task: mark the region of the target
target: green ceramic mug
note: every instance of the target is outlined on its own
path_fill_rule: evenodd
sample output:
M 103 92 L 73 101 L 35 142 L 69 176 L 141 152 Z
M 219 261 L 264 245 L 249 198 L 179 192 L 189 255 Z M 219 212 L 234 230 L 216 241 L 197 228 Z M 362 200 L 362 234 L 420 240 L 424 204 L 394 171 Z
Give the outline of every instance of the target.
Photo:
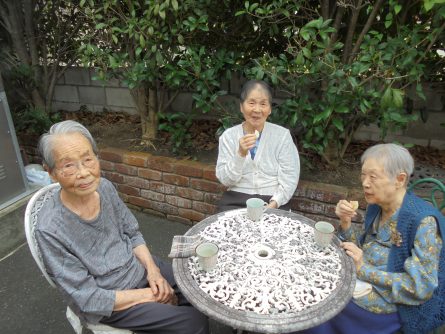
M 251 198 L 246 201 L 247 213 L 248 217 L 253 221 L 260 221 L 262 216 L 264 212 L 267 208 L 267 203 L 262 200 L 263 199 L 257 198 Z

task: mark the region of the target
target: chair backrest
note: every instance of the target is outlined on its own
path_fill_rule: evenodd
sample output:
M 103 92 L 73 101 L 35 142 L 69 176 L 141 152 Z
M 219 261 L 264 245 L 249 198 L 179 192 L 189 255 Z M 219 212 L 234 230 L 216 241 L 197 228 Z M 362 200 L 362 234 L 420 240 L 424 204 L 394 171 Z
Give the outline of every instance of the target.
M 42 188 L 33 195 L 28 203 L 26 208 L 24 220 L 26 239 L 32 255 L 39 268 L 48 282 L 53 288 L 55 285 L 53 281 L 49 276 L 45 269 L 40 252 L 37 245 L 34 235 L 34 232 L 38 218 L 38 215 L 44 203 L 50 199 L 60 189 L 60 185 L 57 182 Z
M 425 178 L 417 180 L 408 186 L 408 190 L 411 190 L 419 196 L 428 201 L 440 211 L 443 212 L 445 209 L 445 185 L 440 181 L 434 178 Z

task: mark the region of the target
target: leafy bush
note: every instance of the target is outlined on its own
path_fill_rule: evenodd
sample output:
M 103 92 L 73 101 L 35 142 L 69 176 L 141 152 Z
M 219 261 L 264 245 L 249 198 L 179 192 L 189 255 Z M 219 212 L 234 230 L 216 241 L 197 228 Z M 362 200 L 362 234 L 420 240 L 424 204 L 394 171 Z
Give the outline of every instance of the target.
M 339 2 L 332 8 L 324 5 L 330 2 L 323 1 L 317 11 L 307 11 L 303 1 L 280 0 L 265 4 L 246 0 L 245 7 L 238 15 L 249 15 L 254 19 L 259 31 L 268 30 L 272 35 L 277 30 L 288 38 L 285 50 L 278 53 L 267 50 L 263 56 L 253 60 L 252 65 L 246 72 L 246 76 L 266 80 L 287 94 L 287 99 L 279 106 L 276 121 L 291 128 L 301 127 L 299 139 L 305 149 L 316 152 L 331 166 L 337 166 L 341 160 L 356 131 L 360 126 L 375 123 L 380 127 L 382 138 L 390 131 L 398 130 L 417 118 L 416 114 L 410 113 L 405 106 L 405 89 L 414 87 L 417 94 L 423 99 L 421 80 L 436 73 L 432 66 L 427 69 L 424 62 L 434 63 L 434 57 L 429 50 L 437 43 L 444 29 L 445 6 L 435 6 L 436 11 L 428 12 L 420 6 L 399 5 L 396 1 L 370 3 L 360 6 L 342 7 Z M 415 22 L 406 18 L 411 14 L 416 16 Z
M 38 135 L 40 135 L 45 132 L 48 131 L 52 124 L 61 121 L 61 118 L 59 113 L 48 112 L 41 108 L 30 106 L 20 111 L 16 111 L 12 113 L 14 124 L 15 129 L 17 132 Z
M 335 167 L 341 160 L 356 130 L 363 124 L 377 123 L 382 130 L 382 138 L 389 131 L 403 127 L 417 117 L 405 109 L 405 89 L 413 87 L 419 96 L 423 97 L 421 82 L 425 80 L 443 80 L 443 64 L 434 49 L 443 48 L 445 8 L 442 0 L 428 0 L 412 2 L 394 0 L 384 1 L 281 0 L 263 1 L 254 0 L 238 1 L 227 0 L 215 1 L 138 0 L 124 2 L 112 0 L 83 0 L 79 3 L 88 22 L 94 22 L 95 29 L 82 34 L 84 42 L 79 50 L 84 64 L 97 66 L 99 78 L 120 77 L 139 97 L 136 104 L 140 112 L 144 139 L 156 139 L 157 117 L 164 117 L 164 129 L 173 133 L 175 145 L 185 145 L 187 138 L 185 132 L 165 116 L 169 105 L 179 93 L 185 91 L 193 93 L 195 111 L 221 113 L 222 127 L 228 127 L 236 121 L 230 109 L 224 109 L 219 98 L 226 93 L 221 84 L 223 78 L 231 79 L 233 73 L 242 69 L 246 77 L 268 80 L 274 87 L 287 93 L 287 98 L 274 112 L 271 120 L 291 128 L 305 148 L 322 156 L 327 163 Z
M 179 111 L 178 113 L 159 113 L 159 119 L 160 123 L 159 126 L 159 130 L 167 132 L 170 136 L 169 141 L 172 147 L 173 154 L 180 155 L 186 155 L 192 147 L 191 141 L 191 137 L 189 129 L 192 124 L 192 118 L 188 115 Z

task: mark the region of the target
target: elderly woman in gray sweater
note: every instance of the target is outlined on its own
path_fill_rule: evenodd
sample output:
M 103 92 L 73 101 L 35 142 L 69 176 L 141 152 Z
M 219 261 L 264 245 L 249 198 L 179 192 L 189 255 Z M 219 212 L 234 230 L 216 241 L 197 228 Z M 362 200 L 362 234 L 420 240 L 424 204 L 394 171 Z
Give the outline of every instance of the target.
M 220 182 L 228 188 L 224 193 L 218 204 L 218 212 L 245 207 L 247 198 L 258 197 L 267 202 L 270 208 L 290 209 L 290 200 L 297 186 L 300 172 L 300 164 L 298 152 L 288 129 L 266 121 L 272 110 L 272 95 L 269 87 L 264 81 L 251 80 L 244 84 L 240 98 L 240 109 L 246 121 L 226 130 L 219 139 L 219 151 L 216 169 L 216 175 Z
M 113 327 L 129 329 L 138 333 L 181 333 L 185 334 L 208 333 L 207 319 L 189 304 L 177 289 L 170 265 L 151 255 L 139 230 L 137 220 L 119 197 L 113 185 L 101 176 L 96 144 L 88 130 L 79 123 L 72 121 L 65 121 L 53 125 L 48 133 L 43 135 L 39 144 L 44 166 L 54 181 L 59 183 L 61 187 L 60 191 L 45 203 L 40 211 L 35 233 L 36 240 L 47 272 L 62 293 L 72 310 L 84 321 L 91 323 L 103 323 Z

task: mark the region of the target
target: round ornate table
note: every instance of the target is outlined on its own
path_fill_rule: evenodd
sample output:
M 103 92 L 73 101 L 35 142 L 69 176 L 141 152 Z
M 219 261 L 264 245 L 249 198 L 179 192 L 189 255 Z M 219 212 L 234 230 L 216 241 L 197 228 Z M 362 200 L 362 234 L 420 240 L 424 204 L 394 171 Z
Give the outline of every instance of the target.
M 173 259 L 173 272 L 178 285 L 185 297 L 199 310 L 208 316 L 234 328 L 262 333 L 286 333 L 311 328 L 328 320 L 341 311 L 351 299 L 355 285 L 355 268 L 352 260 L 339 246 L 340 240 L 335 236 L 330 245 L 323 249 L 318 247 L 313 240 L 313 229 L 314 221 L 296 213 L 273 209 L 268 209 L 260 222 L 252 222 L 246 217 L 245 209 L 226 212 L 208 217 L 190 229 L 185 235 L 199 235 L 219 246 L 218 261 L 217 267 L 211 273 L 200 270 L 196 256 Z

